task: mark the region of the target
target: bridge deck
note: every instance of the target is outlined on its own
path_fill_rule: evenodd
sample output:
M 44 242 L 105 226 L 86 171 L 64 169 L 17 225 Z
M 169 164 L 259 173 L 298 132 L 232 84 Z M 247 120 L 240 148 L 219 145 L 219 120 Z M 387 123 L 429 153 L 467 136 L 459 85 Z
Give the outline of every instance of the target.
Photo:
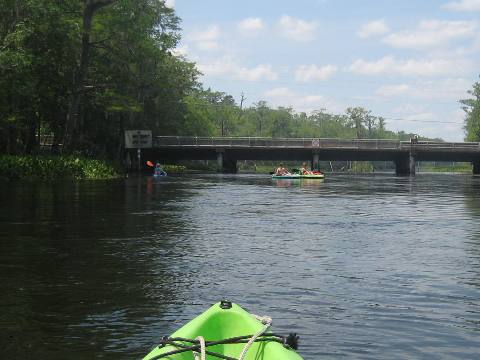
M 312 138 L 271 138 L 249 137 L 192 137 L 170 136 L 158 136 L 153 138 L 153 148 L 164 148 L 168 147 L 181 148 L 197 147 L 202 148 L 267 148 L 276 149 L 280 148 L 297 149 L 346 149 L 399 150 L 409 151 L 413 149 L 421 151 L 438 151 L 442 150 L 449 151 L 459 151 L 480 152 L 480 144 L 477 142 L 443 142 L 421 141 L 416 142 L 380 139 L 340 139 L 322 138 L 318 139 Z
M 380 139 L 280 138 L 240 137 L 194 137 L 172 136 L 157 136 L 152 139 L 152 147 L 143 149 L 144 156 L 170 161 L 183 160 L 217 160 L 219 168 L 227 166 L 230 171 L 235 171 L 237 160 L 278 160 L 311 161 L 313 167 L 318 166 L 319 160 L 379 161 L 393 161 L 396 165 L 397 173 L 402 174 L 414 173 L 415 161 L 449 161 L 470 162 L 474 163 L 474 173 L 480 173 L 480 144 L 476 142 L 443 142 L 421 141 L 404 141 Z

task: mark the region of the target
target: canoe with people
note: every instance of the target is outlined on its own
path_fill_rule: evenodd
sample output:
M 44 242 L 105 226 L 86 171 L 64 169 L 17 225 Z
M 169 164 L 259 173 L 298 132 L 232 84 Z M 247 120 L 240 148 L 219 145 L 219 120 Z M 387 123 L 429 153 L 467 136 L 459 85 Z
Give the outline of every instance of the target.
M 284 336 L 269 331 L 273 320 L 269 317 L 253 315 L 234 303 L 225 300 L 215 304 L 206 311 L 184 325 L 170 336 L 164 336 L 143 360 L 165 359 L 174 360 L 194 359 L 199 360 L 212 359 L 245 360 L 302 360 L 301 356 L 296 352 L 298 345 L 298 336 L 294 333 Z
M 322 172 L 309 170 L 306 163 L 304 162 L 300 169 L 293 169 L 291 173 L 283 164 L 284 163 L 280 163 L 276 170 L 271 174 L 273 179 L 324 179 L 325 175 Z

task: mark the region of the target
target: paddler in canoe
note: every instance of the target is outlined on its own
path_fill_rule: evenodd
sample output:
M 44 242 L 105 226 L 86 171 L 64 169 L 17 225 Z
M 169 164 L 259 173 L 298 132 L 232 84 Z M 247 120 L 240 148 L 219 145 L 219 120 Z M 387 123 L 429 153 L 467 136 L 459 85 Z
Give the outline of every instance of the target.
M 278 168 L 275 170 L 274 175 L 278 176 L 282 176 L 291 175 L 287 168 L 285 168 L 283 163 L 280 163 Z
M 308 164 L 304 162 L 303 161 L 302 166 L 300 169 L 300 175 L 306 175 L 313 174 L 313 172 L 308 169 L 307 165 Z
M 304 162 L 302 165 L 302 166 L 299 171 L 300 175 L 323 175 L 323 173 L 317 170 L 313 171 L 309 170 L 307 166 L 307 163 Z

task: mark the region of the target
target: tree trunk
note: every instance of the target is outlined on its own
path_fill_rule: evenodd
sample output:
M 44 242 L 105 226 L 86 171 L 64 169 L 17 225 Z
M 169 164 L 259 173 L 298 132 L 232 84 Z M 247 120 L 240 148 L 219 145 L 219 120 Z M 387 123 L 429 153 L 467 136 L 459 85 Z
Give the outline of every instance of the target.
M 69 152 L 75 148 L 75 141 L 78 130 L 78 123 L 80 107 L 84 88 L 84 84 L 88 69 L 90 57 L 90 39 L 93 17 L 97 10 L 105 6 L 112 4 L 115 0 L 85 0 L 85 6 L 83 14 L 83 23 L 82 44 L 79 64 L 75 72 L 69 109 L 66 117 L 66 121 L 64 143 L 64 149 Z
M 37 121 L 35 116 L 31 116 L 30 121 L 30 123 L 26 131 L 26 137 L 25 152 L 26 154 L 30 154 L 36 150 L 37 148 L 37 141 L 36 137 L 37 125 Z

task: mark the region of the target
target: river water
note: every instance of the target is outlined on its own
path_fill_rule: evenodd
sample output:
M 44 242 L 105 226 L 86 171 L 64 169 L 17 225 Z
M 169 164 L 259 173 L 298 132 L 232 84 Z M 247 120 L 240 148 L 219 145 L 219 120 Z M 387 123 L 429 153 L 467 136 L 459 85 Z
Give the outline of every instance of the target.
M 157 180 L 145 177 L 114 181 L 46 184 L 0 183 L 0 346 L 2 359 L 140 359 L 162 337 L 221 299 L 231 299 L 255 314 L 273 316 L 273 330 L 282 333 L 297 332 L 300 336 L 300 354 L 306 359 L 334 358 L 381 359 L 478 359 L 480 345 L 480 178 L 463 175 L 420 175 L 414 178 L 379 175 L 353 176 L 331 174 L 324 182 L 274 181 L 264 175 L 211 175 L 171 177 Z

